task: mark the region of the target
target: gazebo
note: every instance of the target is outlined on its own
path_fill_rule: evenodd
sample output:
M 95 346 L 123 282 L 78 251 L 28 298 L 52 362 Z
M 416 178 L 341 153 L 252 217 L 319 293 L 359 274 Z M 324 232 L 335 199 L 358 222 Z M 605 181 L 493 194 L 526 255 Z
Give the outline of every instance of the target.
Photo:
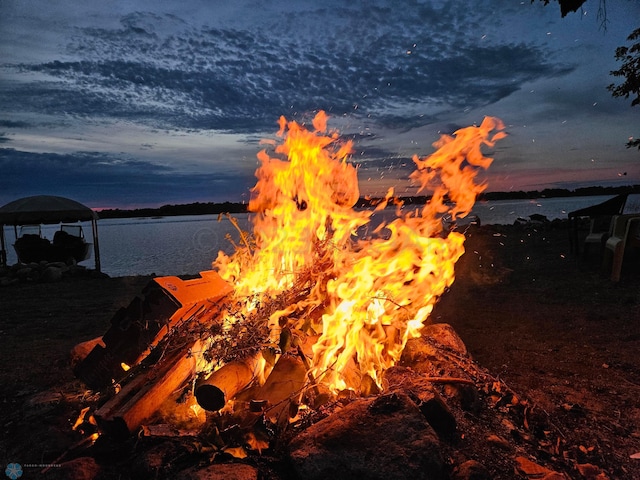
M 55 224 L 63 222 L 91 221 L 95 264 L 95 269 L 99 272 L 101 268 L 100 263 L 99 245 L 97 223 L 98 215 L 88 207 L 76 201 L 64 197 L 45 195 L 40 195 L 21 198 L 0 207 L 0 265 L 7 266 L 7 254 L 4 231 L 5 225 L 13 225 L 17 239 L 17 226 L 39 224 Z

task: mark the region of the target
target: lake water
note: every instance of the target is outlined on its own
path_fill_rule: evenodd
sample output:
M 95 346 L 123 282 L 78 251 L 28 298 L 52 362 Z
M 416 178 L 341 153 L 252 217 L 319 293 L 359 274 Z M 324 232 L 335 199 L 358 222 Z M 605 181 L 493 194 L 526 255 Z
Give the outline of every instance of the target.
M 217 215 L 198 215 L 173 217 L 122 219 L 104 219 L 98 221 L 100 252 L 102 271 L 112 277 L 135 275 L 182 275 L 193 274 L 210 269 L 219 249 L 231 254 L 235 248 L 226 236 L 230 236 L 237 243 L 240 235 L 230 221 L 224 217 L 220 222 Z M 517 218 L 527 218 L 533 214 L 541 214 L 550 219 L 566 219 L 569 212 L 602 202 L 612 196 L 592 196 L 586 197 L 553 198 L 530 200 L 508 200 L 477 203 L 472 212 L 480 218 L 482 224 L 513 224 Z M 7 260 L 10 265 L 18 262 L 12 245 L 15 240 L 12 228 L 6 226 Z M 640 212 L 640 195 L 631 195 L 624 211 Z M 244 231 L 250 228 L 248 214 L 237 214 L 233 216 Z M 42 230 L 44 236 L 51 240 L 58 226 L 43 225 Z M 91 225 L 83 222 L 86 238 L 91 242 Z M 81 263 L 89 268 L 94 268 L 93 254 L 91 259 Z

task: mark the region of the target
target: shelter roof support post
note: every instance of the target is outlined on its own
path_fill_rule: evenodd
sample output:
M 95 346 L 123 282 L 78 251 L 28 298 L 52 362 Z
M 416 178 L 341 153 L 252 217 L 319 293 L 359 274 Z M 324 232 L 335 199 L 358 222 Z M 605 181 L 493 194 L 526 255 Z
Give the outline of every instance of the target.
M 4 224 L 0 226 L 0 266 L 2 266 L 6 267 L 7 265 L 7 256 L 5 239 L 4 230 Z
M 94 251 L 95 269 L 97 272 L 101 272 L 101 267 L 100 254 L 98 234 L 97 222 L 95 218 L 91 220 L 92 227 L 92 231 Z

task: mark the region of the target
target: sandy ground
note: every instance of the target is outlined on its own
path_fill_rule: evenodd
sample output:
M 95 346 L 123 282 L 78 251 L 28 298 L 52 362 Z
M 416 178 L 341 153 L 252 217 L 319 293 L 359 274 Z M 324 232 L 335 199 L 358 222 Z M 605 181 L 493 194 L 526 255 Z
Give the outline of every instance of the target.
M 467 252 L 458 263 L 456 283 L 441 299 L 433 314 L 433 321 L 450 323 L 464 340 L 475 360 L 546 414 L 561 434 L 561 454 L 573 461 L 593 464 L 610 479 L 640 479 L 640 459 L 630 458 L 640 450 L 640 261 L 632 256 L 619 283 L 613 284 L 602 269 L 598 254 L 583 258 L 571 255 L 565 223 L 538 227 L 486 226 L 467 231 Z M 104 334 L 116 309 L 127 305 L 151 279 L 147 277 L 104 278 L 80 276 L 53 283 L 22 283 L 0 288 L 0 429 L 0 463 L 43 464 L 59 461 L 72 444 L 82 439 L 70 427 L 85 399 L 86 390 L 69 369 L 69 352 L 76 343 Z

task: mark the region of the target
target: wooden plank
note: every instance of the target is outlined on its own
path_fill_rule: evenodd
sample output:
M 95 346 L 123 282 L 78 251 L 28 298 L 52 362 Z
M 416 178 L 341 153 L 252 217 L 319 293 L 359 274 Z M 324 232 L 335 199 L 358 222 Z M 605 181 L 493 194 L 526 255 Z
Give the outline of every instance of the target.
M 144 373 L 140 372 L 118 393 L 93 414 L 101 431 L 120 439 L 127 437 L 138 429 L 145 420 L 149 419 L 169 396 L 188 380 L 195 375 L 196 367 L 196 359 L 191 353 L 199 348 L 197 344 L 190 349 L 184 350 L 165 358 L 157 364 L 150 367 L 148 371 Z

